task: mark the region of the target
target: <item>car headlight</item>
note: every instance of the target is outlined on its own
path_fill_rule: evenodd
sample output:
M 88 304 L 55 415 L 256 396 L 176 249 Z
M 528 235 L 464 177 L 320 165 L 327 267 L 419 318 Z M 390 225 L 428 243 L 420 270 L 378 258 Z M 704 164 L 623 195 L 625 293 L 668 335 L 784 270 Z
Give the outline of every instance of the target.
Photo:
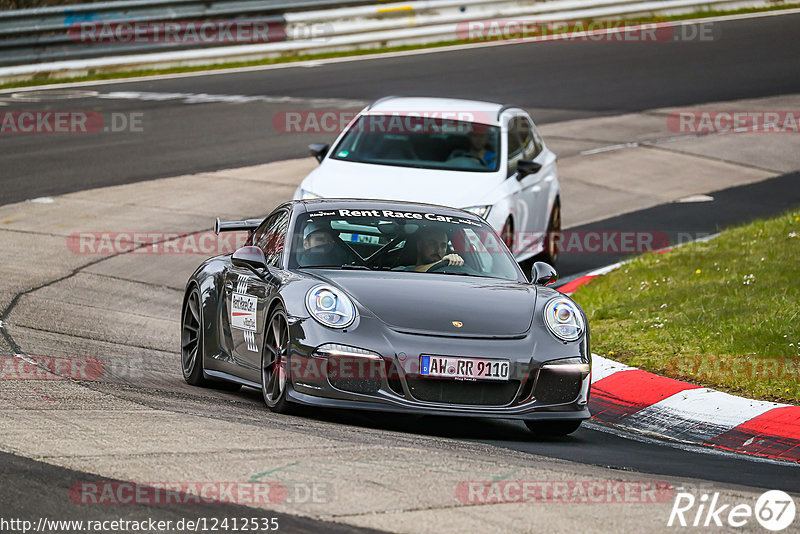
M 354 322 L 356 315 L 356 310 L 350 298 L 342 291 L 328 285 L 318 285 L 309 290 L 305 300 L 308 311 L 317 321 L 326 326 L 334 328 L 345 328 L 349 326 Z
M 332 343 L 326 343 L 316 348 L 313 354 L 317 355 L 331 357 L 339 357 L 362 358 L 374 360 L 382 360 L 381 356 L 375 352 L 355 347 Z
M 300 199 L 303 200 L 308 200 L 313 199 L 322 198 L 321 196 L 304 189 L 300 189 Z
M 589 362 L 580 357 L 570 357 L 572 358 L 567 358 L 549 361 L 543 364 L 542 368 L 559 372 L 579 372 L 587 376 L 591 370 L 591 366 Z
M 564 297 L 556 297 L 547 302 L 544 308 L 544 317 L 545 323 L 552 334 L 562 341 L 576 341 L 584 334 L 585 328 L 583 317 L 576 305 Z
M 488 215 L 491 209 L 492 205 L 485 205 L 483 206 L 475 206 L 464 208 L 463 209 L 480 217 L 485 219 Z

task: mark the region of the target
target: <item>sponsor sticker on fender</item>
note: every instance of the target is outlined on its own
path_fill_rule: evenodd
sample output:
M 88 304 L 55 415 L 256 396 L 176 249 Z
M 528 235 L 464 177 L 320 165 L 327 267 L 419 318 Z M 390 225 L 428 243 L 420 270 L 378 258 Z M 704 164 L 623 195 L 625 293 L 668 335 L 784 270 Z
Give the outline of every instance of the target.
M 256 328 L 257 298 L 249 295 L 238 293 L 233 293 L 231 311 L 231 327 L 243 330 L 255 332 Z

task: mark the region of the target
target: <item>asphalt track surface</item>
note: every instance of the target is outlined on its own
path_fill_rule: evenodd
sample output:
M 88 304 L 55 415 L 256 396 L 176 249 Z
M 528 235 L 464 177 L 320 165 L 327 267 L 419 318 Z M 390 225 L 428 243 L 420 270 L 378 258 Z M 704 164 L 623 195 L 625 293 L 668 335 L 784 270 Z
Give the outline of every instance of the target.
M 525 107 L 541 123 L 666 107 L 800 92 L 797 52 L 800 48 L 800 14 L 716 22 L 713 41 L 651 43 L 619 42 L 551 42 L 495 46 L 302 67 L 100 85 L 86 88 L 100 92 L 129 91 L 165 93 L 347 99 L 368 102 L 390 94 L 462 97 L 499 101 Z M 273 126 L 273 119 L 279 111 L 310 109 L 302 100 L 284 104 L 261 101 L 234 105 L 223 103 L 187 104 L 181 99 L 159 101 L 91 99 L 14 102 L 0 110 L 93 110 L 109 117 L 111 113 L 142 113 L 144 131 L 100 134 L 3 135 L 0 153 L 0 204 L 92 188 L 217 169 L 230 168 L 307 155 L 307 143 L 332 141 L 332 134 L 282 134 Z
M 0 476 L 3 481 L 3 516 L 32 522 L 36 526 L 41 517 L 62 521 L 88 520 L 97 521 L 113 521 L 117 520 L 142 521 L 143 517 L 157 521 L 171 521 L 174 526 L 180 519 L 193 521 L 205 517 L 207 522 L 214 518 L 219 520 L 235 518 L 256 518 L 259 522 L 277 518 L 278 532 L 288 532 L 302 534 L 315 534 L 321 532 L 329 532 L 333 534 L 367 534 L 379 531 L 331 522 L 326 522 L 228 503 L 196 504 L 190 502 L 177 506 L 134 504 L 104 504 L 87 509 L 87 505 L 80 505 L 63 498 L 74 485 L 90 480 L 94 483 L 113 483 L 118 481 L 56 466 L 0 451 Z M 82 529 L 54 528 L 51 532 L 82 532 Z
M 512 101 L 536 112 L 540 122 L 613 114 L 651 108 L 800 92 L 796 52 L 800 47 L 800 14 L 723 23 L 722 40 L 711 43 L 670 43 L 656 48 L 653 44 L 569 43 L 515 45 L 301 68 L 107 85 L 97 90 L 290 96 L 371 100 L 389 93 L 443 95 Z M 40 136 L 5 137 L 0 158 L 1 203 L 8 203 L 33 197 L 304 155 L 305 136 L 273 134 L 249 104 L 234 106 L 219 104 L 188 105 L 177 101 L 154 102 L 81 99 L 69 102 L 72 110 L 89 102 L 96 111 L 143 111 L 160 125 L 144 134 L 121 133 L 104 136 L 52 136 L 43 144 Z M 564 439 L 535 440 L 520 423 L 496 420 L 466 422 L 453 418 L 424 418 L 418 421 L 376 419 L 366 414 L 327 411 L 307 417 L 338 426 L 451 437 L 456 448 L 459 441 L 479 442 L 499 448 L 630 471 L 699 479 L 717 483 L 800 492 L 799 467 L 744 457 L 683 448 L 590 425 Z M 660 206 L 581 226 L 581 230 L 622 228 L 679 232 L 711 233 L 751 218 L 774 214 L 800 204 L 796 173 L 715 193 L 713 203 Z M 57 499 L 46 499 L 48 491 L 61 492 L 76 480 L 86 480 L 88 475 L 3 453 L 0 457 L 7 515 L 38 517 L 50 512 L 43 503 L 54 503 L 53 516 L 66 519 L 87 510 Z M 565 276 L 618 260 L 617 255 L 565 255 L 560 269 Z M 127 393 L 145 404 L 192 403 L 194 398 L 144 387 Z M 334 530 L 331 524 L 284 516 L 291 532 Z M 207 509 L 187 507 L 147 510 L 151 517 L 210 515 Z M 264 408 L 256 391 L 244 391 L 241 417 Z M 221 516 L 251 516 L 255 511 L 238 506 L 213 509 Z M 292 105 L 260 104 L 257 112 L 269 114 Z M 92 518 L 116 517 L 113 507 L 91 512 Z M 63 102 L 39 102 L 27 106 L 57 106 L 65 110 Z M 338 532 L 363 531 L 340 524 Z M 39 495 L 34 502 L 24 495 Z

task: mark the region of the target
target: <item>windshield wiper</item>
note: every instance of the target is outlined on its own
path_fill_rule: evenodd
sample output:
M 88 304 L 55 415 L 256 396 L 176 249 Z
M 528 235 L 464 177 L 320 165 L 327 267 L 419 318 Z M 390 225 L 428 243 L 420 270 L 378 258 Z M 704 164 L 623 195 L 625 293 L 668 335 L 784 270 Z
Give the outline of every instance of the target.
M 345 264 L 340 266 L 340 269 L 345 270 L 369 270 L 367 271 L 373 270 L 368 267 L 363 265 L 353 264 Z

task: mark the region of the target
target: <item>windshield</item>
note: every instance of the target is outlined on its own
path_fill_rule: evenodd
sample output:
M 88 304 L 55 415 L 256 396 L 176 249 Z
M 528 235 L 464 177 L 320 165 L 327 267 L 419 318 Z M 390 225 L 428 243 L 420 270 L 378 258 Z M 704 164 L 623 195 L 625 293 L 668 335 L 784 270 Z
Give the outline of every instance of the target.
M 332 153 L 332 159 L 355 162 L 443 170 L 479 172 L 492 172 L 498 169 L 500 142 L 500 127 L 483 124 L 456 120 L 415 116 L 385 115 L 363 115 L 349 129 Z
M 361 210 L 338 209 L 312 211 L 297 218 L 290 254 L 290 268 L 325 268 L 404 271 L 423 275 L 452 274 L 518 280 L 524 280 L 513 258 L 489 225 L 467 218 L 461 218 L 430 211 Z

